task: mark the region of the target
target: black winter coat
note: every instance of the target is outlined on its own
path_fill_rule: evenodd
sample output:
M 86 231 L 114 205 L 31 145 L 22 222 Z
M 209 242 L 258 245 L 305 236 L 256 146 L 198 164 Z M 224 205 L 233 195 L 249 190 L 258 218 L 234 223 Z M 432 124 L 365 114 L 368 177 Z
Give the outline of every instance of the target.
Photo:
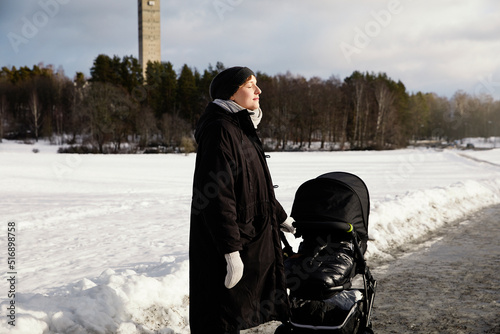
M 289 314 L 289 309 L 279 231 L 279 226 L 288 216 L 275 198 L 273 185 L 262 146 L 246 109 L 236 113 L 229 113 L 214 103 L 210 103 L 199 121 L 195 134 L 198 147 L 194 177 L 190 232 L 190 326 L 192 334 L 206 333 L 215 334 L 253 327 L 272 320 L 287 321 Z M 225 288 L 226 264 L 224 254 L 239 251 L 244 265 L 243 278 L 231 289 Z

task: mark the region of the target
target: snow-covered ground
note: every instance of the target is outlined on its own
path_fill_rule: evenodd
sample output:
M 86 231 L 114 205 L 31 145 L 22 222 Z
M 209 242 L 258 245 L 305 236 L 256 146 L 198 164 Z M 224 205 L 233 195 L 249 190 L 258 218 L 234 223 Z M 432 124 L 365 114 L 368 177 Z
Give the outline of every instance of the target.
M 191 186 L 195 155 L 78 155 L 56 154 L 57 147 L 42 143 L 28 145 L 5 141 L 0 144 L 0 263 L 1 333 L 181 333 L 188 333 L 188 241 Z M 393 251 L 411 239 L 430 234 L 434 229 L 483 207 L 500 202 L 500 149 L 482 150 L 438 150 L 421 148 L 390 151 L 270 153 L 269 163 L 278 199 L 286 210 L 290 211 L 296 189 L 305 181 L 331 171 L 346 171 L 359 175 L 366 183 L 371 194 L 370 238 L 367 255 L 368 261 L 377 257 L 390 258 Z M 15 266 L 8 268 L 8 227 L 15 227 Z M 12 309 L 11 302 L 15 302 L 15 326 L 10 325 Z M 296 247 L 300 240 L 289 239 Z M 15 275 L 14 285 L 8 279 Z M 15 298 L 8 292 L 15 290 Z

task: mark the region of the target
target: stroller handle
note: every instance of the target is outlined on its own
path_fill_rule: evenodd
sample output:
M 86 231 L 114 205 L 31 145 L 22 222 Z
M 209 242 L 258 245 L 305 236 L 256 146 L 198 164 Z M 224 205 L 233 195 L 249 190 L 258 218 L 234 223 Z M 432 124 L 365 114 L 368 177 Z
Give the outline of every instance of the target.
M 344 222 L 338 221 L 304 221 L 300 220 L 295 222 L 294 225 L 295 227 L 300 229 L 301 227 L 309 229 L 325 229 L 325 228 L 342 231 L 348 233 L 353 232 L 354 229 L 352 224 Z

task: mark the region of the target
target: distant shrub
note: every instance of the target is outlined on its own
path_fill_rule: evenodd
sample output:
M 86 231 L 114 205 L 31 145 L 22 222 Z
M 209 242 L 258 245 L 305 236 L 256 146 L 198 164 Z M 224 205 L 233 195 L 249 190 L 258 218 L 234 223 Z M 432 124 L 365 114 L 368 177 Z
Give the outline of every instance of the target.
M 188 154 L 194 152 L 195 152 L 195 146 L 194 141 L 192 138 L 184 136 L 183 138 L 182 136 L 180 147 L 182 153 Z
M 96 148 L 91 147 L 87 146 L 70 146 L 68 147 L 61 147 L 58 149 L 58 153 L 80 154 L 94 154 L 99 153 L 98 149 Z

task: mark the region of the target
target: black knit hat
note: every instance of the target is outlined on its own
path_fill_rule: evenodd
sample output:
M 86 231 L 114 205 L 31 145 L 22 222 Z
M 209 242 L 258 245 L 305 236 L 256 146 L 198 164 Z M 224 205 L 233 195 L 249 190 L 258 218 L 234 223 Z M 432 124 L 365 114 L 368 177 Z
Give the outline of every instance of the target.
M 255 72 L 246 67 L 235 66 L 224 70 L 216 75 L 212 81 L 209 88 L 210 97 L 214 100 L 217 99 L 228 100 L 238 90 L 241 85 L 245 83 L 246 79 L 252 75 L 255 76 Z

